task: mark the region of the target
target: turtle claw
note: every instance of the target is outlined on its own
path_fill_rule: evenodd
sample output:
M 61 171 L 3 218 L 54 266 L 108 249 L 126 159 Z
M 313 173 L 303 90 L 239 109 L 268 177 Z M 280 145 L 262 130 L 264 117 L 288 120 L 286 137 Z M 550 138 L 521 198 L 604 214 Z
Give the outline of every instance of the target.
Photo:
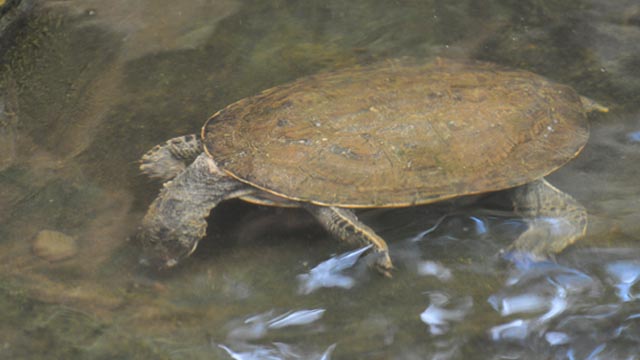
M 393 278 L 392 272 L 394 268 L 393 264 L 387 251 L 383 252 L 377 252 L 377 257 L 374 263 L 375 269 L 382 275 L 387 278 Z

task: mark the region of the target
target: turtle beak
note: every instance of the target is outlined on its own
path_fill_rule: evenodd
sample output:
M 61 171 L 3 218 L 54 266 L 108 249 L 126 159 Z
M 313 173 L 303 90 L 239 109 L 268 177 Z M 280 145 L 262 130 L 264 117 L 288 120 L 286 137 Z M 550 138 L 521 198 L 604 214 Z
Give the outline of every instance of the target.
M 177 266 L 182 260 L 189 255 L 183 255 L 176 257 L 168 257 L 153 253 L 147 250 L 144 250 L 143 255 L 139 259 L 139 264 L 148 267 L 159 270 L 166 270 Z
M 190 240 L 181 239 L 181 241 L 170 241 L 162 234 L 153 234 L 141 229 L 138 233 L 137 237 L 143 246 L 143 253 L 138 262 L 142 265 L 161 270 L 175 267 L 185 258 L 191 255 L 197 247 L 198 239 Z

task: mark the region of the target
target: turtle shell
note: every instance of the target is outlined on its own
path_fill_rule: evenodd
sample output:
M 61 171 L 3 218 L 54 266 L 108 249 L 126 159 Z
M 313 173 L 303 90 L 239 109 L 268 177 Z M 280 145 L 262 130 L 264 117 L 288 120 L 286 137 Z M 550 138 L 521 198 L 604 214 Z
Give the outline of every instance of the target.
M 495 191 L 522 185 L 549 174 L 577 155 L 588 140 L 588 122 L 578 94 L 569 87 L 555 83 L 527 71 L 509 69 L 490 63 L 438 59 L 427 64 L 406 60 L 397 60 L 309 76 L 233 103 L 212 116 L 203 126 L 202 135 L 206 151 L 224 172 L 244 182 L 283 198 L 344 207 L 397 207 L 428 203 L 458 196 Z

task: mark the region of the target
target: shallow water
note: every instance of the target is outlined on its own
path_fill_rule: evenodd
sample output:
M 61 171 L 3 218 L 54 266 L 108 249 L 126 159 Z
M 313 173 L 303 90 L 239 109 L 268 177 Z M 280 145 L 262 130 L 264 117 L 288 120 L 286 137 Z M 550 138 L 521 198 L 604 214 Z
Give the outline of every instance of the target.
M 2 52 L 0 113 L 0 358 L 346 359 L 640 359 L 640 185 L 640 8 L 633 0 L 509 1 L 240 1 L 236 0 L 138 1 L 52 0 L 38 3 L 27 16 L 12 46 Z M 332 240 L 302 211 L 259 207 L 238 202 L 221 205 L 210 219 L 208 236 L 189 260 L 171 272 L 155 273 L 138 264 L 139 247 L 134 238 L 136 226 L 161 185 L 138 174 L 137 159 L 152 146 L 171 137 L 197 131 L 207 116 L 233 101 L 306 74 L 401 56 L 424 58 L 438 55 L 488 60 L 541 73 L 609 106 L 611 112 L 592 116 L 592 137 L 582 155 L 548 179 L 589 208 L 590 225 L 586 238 L 548 261 L 531 262 L 500 257 L 499 252 L 526 227 L 514 214 L 490 202 L 360 212 L 360 216 L 388 241 L 397 269 L 389 280 L 367 269 L 368 257 Z M 58 231 L 69 245 L 51 249 L 37 241 L 42 230 Z

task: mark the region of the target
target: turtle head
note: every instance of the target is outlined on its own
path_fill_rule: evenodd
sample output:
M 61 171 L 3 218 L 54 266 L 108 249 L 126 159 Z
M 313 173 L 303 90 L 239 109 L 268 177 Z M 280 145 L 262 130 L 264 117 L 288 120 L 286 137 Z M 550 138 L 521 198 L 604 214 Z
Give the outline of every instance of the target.
M 194 252 L 200 238 L 179 236 L 173 231 L 167 228 L 156 228 L 143 227 L 139 231 L 137 236 L 143 247 L 143 253 L 140 259 L 140 263 L 147 266 L 158 269 L 165 269 L 174 267 Z
M 195 251 L 198 243 L 206 235 L 207 223 L 207 218 L 214 207 L 220 202 L 226 199 L 247 195 L 247 186 L 233 178 L 220 172 L 211 158 L 206 154 L 200 154 L 193 163 L 173 179 L 165 183 L 158 197 L 153 201 L 143 219 L 138 234 L 138 238 L 142 244 L 144 255 L 141 261 L 156 268 L 169 268 L 176 265 Z

